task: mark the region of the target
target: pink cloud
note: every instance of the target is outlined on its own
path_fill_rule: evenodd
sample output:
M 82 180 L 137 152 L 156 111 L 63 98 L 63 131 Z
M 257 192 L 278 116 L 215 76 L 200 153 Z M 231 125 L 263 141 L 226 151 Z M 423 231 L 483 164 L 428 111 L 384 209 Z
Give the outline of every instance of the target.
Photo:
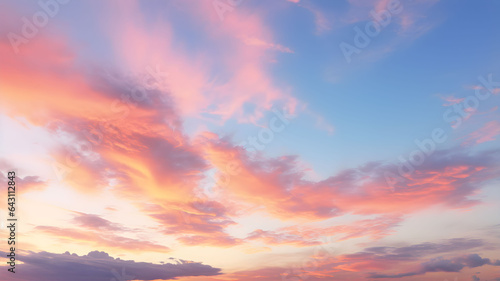
M 456 208 L 469 206 L 479 203 L 468 198 L 477 191 L 479 183 L 495 176 L 497 168 L 491 164 L 484 166 L 476 163 L 490 163 L 492 157 L 495 158 L 496 153 L 488 154 L 469 155 L 452 151 L 439 151 L 427 160 L 425 165 L 405 178 L 401 176 L 394 190 L 389 187 L 384 175 L 391 171 L 390 166 L 375 162 L 367 164 L 363 167 L 344 170 L 322 181 L 314 182 L 303 179 L 307 171 L 298 165 L 296 157 L 291 156 L 268 159 L 259 156 L 251 157 L 242 149 L 222 140 L 213 140 L 208 142 L 206 159 L 222 172 L 227 163 L 234 163 L 238 168 L 238 173 L 218 183 L 223 187 L 222 191 L 238 200 L 264 207 L 273 216 L 283 219 L 302 219 L 317 220 L 329 218 L 348 212 L 360 214 L 396 214 L 409 213 L 435 205 L 445 205 Z M 445 159 L 457 159 L 454 163 Z M 265 197 L 259 196 L 266 193 Z
M 17 260 L 23 261 L 23 270 L 16 270 L 16 280 L 25 281 L 35 280 L 42 281 L 60 281 L 64 280 L 83 281 L 88 281 L 90 277 L 94 281 L 101 281 L 133 279 L 140 280 L 176 280 L 180 277 L 191 276 L 202 276 L 208 278 L 208 276 L 221 275 L 221 269 L 197 262 L 186 260 L 170 258 L 167 263 L 158 264 L 147 262 L 139 262 L 132 260 L 126 260 L 118 258 L 114 258 L 105 252 L 99 251 L 92 251 L 85 255 L 70 254 L 67 250 L 65 253 L 36 252 L 24 251 L 22 255 L 16 256 Z M 4 280 L 12 279 L 11 272 L 7 272 L 7 266 L 1 266 L 0 278 Z M 8 254 L 0 251 L 3 257 Z
M 451 95 L 443 97 L 442 98 L 443 100 L 447 102 L 442 105 L 445 106 L 451 106 L 455 104 L 458 104 L 464 101 L 466 99 L 464 98 L 458 98 Z
M 491 141 L 495 141 L 497 136 L 500 135 L 500 122 L 494 120 L 489 122 L 488 122 L 482 127 L 471 133 L 466 137 L 466 139 L 463 144 L 478 144 Z

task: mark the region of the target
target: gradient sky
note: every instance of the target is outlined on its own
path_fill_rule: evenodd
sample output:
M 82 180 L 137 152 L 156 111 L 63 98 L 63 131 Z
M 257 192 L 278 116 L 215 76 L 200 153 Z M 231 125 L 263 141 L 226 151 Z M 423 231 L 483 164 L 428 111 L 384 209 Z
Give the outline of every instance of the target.
M 65 0 L 15 1 L 0 1 L 0 181 L 7 187 L 7 171 L 17 171 L 18 262 L 16 275 L 6 271 L 7 242 L 0 245 L 0 279 L 29 281 L 148 280 L 212 281 L 399 280 L 500 280 L 500 145 L 500 35 L 500 1 L 398 0 L 227 0 L 69 1 Z M 0 221 L 6 223 L 6 191 L 0 193 Z M 1 227 L 0 237 L 8 237 L 7 228 Z

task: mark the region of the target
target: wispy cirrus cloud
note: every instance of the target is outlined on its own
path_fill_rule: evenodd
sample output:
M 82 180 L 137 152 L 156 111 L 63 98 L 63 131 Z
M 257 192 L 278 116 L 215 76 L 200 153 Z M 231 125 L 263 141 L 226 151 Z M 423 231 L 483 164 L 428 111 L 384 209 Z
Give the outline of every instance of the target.
M 500 122 L 493 120 L 494 121 L 490 121 L 485 124 L 480 128 L 466 136 L 466 140 L 462 143 L 467 144 L 480 144 L 485 142 L 494 141 L 495 141 L 497 136 L 500 135 Z
M 107 231 L 131 231 L 131 230 L 116 223 L 114 223 L 97 215 L 93 214 L 89 214 L 77 212 L 73 220 L 75 224 L 81 227 L 94 230 Z

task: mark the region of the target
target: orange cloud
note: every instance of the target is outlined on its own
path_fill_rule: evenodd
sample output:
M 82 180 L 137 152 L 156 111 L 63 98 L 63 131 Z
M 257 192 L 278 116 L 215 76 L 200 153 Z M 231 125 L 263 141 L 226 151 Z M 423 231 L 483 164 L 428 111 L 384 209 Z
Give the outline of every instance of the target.
M 227 173 L 219 178 L 218 183 L 222 191 L 238 200 L 265 207 L 268 212 L 276 217 L 284 219 L 299 219 L 319 220 L 336 216 L 342 213 L 373 214 L 401 214 L 413 212 L 434 205 L 447 205 L 453 207 L 469 206 L 478 202 L 467 198 L 476 192 L 479 184 L 494 177 L 497 169 L 494 163 L 497 152 L 474 155 L 453 150 L 436 152 L 427 160 L 425 165 L 407 177 L 400 177 L 394 191 L 383 176 L 392 170 L 391 166 L 375 162 L 369 163 L 362 167 L 345 170 L 322 181 L 314 182 L 304 179 L 306 170 L 298 165 L 297 158 L 292 156 L 266 159 L 259 155 L 250 156 L 242 148 L 234 146 L 225 140 L 210 139 L 207 143 L 205 158 L 220 171 L 225 171 L 229 162 L 235 167 L 233 175 Z M 476 163 L 490 163 L 485 166 Z M 456 159 L 451 163 L 449 159 Z

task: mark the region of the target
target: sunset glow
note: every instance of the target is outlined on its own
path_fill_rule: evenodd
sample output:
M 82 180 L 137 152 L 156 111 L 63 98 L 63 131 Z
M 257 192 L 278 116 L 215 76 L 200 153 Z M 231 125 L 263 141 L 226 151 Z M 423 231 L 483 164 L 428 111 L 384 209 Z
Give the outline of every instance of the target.
M 0 2 L 0 178 L 3 188 L 0 194 L 0 280 L 41 281 L 106 281 L 149 280 L 214 281 L 445 280 L 500 281 L 500 64 L 500 1 L 447 0 L 164 0 L 128 1 L 8 0 Z

